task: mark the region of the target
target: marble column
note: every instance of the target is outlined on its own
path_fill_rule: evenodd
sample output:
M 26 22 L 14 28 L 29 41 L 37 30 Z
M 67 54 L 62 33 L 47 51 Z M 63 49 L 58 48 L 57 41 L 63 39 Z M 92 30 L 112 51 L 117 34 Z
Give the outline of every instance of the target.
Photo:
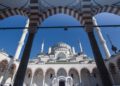
M 43 73 L 43 85 L 41 86 L 45 86 L 45 73 Z
M 80 81 L 79 85 L 82 86 L 82 82 L 81 75 L 78 71 L 79 75 L 79 83 Z M 80 69 L 80 71 L 81 71 L 81 70 Z
M 99 27 L 95 27 L 96 32 L 98 36 L 100 42 L 102 46 L 106 56 L 106 59 L 109 59 L 111 55 L 109 51 L 105 40 L 103 36 Z M 98 26 L 96 19 L 93 17 L 93 22 L 95 26 Z
M 31 84 L 33 83 L 33 79 L 34 75 L 32 73 L 31 81 L 30 82 L 30 86 L 34 86 Z
M 29 32 L 26 44 L 25 45 L 25 46 L 22 57 L 21 61 L 19 65 L 19 67 L 16 74 L 15 80 L 13 86 L 23 86 L 23 84 L 24 80 L 27 67 L 29 59 L 32 46 L 34 37 L 35 36 L 35 32 Z
M 15 77 L 16 71 L 15 72 L 13 75 L 13 79 L 12 77 L 11 84 L 13 85 Z M 17 70 L 17 69 L 16 68 L 16 70 Z
M 111 81 L 110 76 L 107 69 L 103 59 L 101 53 L 97 44 L 97 42 L 95 38 L 95 36 L 93 32 L 94 31 L 91 31 L 87 32 L 87 33 L 92 49 L 93 53 L 96 63 L 98 69 L 102 80 L 103 86 L 112 86 L 112 82 Z

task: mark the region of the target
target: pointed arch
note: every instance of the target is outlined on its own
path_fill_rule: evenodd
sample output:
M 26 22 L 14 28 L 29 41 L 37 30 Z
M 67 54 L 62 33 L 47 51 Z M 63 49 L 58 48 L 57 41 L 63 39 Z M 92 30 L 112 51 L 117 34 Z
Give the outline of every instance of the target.
M 79 74 L 77 70 L 75 68 L 71 68 L 69 71 L 68 75 L 72 77 L 73 81 L 73 85 L 75 86 L 79 86 L 80 84 Z
M 8 61 L 5 59 L 1 61 L 0 64 L 0 72 L 3 72 L 1 73 L 5 72 L 8 67 Z
M 106 6 L 108 5 L 105 6 L 97 7 L 93 9 L 93 15 L 96 15 L 100 13 L 105 12 L 112 13 L 120 16 L 120 7 L 112 6 Z
M 25 78 L 24 82 L 26 85 L 27 86 L 31 85 L 30 84 L 30 83 L 32 76 L 32 69 L 31 68 L 27 68 Z
M 36 70 L 33 77 L 33 85 L 40 86 L 44 85 L 43 84 L 43 79 L 44 75 L 43 74 L 43 70 L 40 68 L 36 69 Z
M 64 68 L 59 68 L 61 69 L 58 69 L 57 74 L 58 78 L 60 76 L 67 76 L 67 72 Z
M 81 69 L 81 75 L 82 85 L 85 86 L 92 86 L 91 83 L 90 71 L 86 68 L 82 68 L 84 69 Z
M 13 78 L 13 74 L 15 73 L 16 68 L 16 64 L 12 64 L 9 70 L 9 73 L 12 78 Z
M 55 77 L 55 70 L 51 68 L 47 69 L 47 70 L 45 74 L 45 84 L 50 85 L 51 84 L 52 86 L 52 82 Z
M 28 17 L 29 12 L 26 10 L 24 9 L 14 8 L 12 9 L 6 9 L 2 11 L 0 11 L 0 20 L 4 19 L 11 16 L 20 15 L 27 17 Z
M 48 9 L 40 14 L 39 13 L 40 20 L 40 24 L 47 18 L 50 16 L 61 13 L 66 14 L 72 16 L 79 21 L 81 21 L 81 13 L 77 10 L 71 8 L 65 7 L 58 6 L 60 7 L 56 7 Z

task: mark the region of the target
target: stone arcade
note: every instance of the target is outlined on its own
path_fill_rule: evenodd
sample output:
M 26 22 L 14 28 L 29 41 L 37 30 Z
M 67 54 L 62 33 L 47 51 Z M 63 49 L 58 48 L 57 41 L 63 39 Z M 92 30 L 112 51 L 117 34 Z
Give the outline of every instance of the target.
M 112 63 L 110 65 L 114 70 L 113 74 L 114 78 L 112 80 L 111 78 L 110 71 L 107 69 L 96 41 L 93 31 L 93 25 L 97 24 L 94 18 L 93 17 L 98 14 L 103 12 L 107 12 L 112 13 L 118 15 L 120 15 L 120 4 L 119 0 L 63 0 L 65 1 L 57 0 L 11 0 L 13 1 L 7 0 L 0 0 L 0 18 L 1 20 L 6 18 L 10 16 L 19 15 L 25 16 L 28 17 L 27 25 L 29 28 L 28 30 L 24 31 L 22 36 L 17 51 L 16 49 L 16 54 L 14 58 L 13 59 L 5 60 L 1 61 L 2 65 L 1 72 L 5 67 L 5 73 L 6 73 L 2 80 L 2 85 L 5 81 L 7 76 L 10 76 L 14 78 L 15 79 L 12 79 L 14 82 L 13 86 L 23 86 L 25 76 L 26 70 L 32 72 L 27 76 L 31 78 L 25 82 L 33 81 L 33 82 L 30 83 L 33 84 L 35 79 L 40 80 L 39 83 L 42 83 L 42 81 L 45 75 L 43 74 L 45 69 L 39 69 L 35 72 L 36 76 L 37 77 L 32 76 L 33 74 L 32 68 L 31 70 L 27 70 L 27 64 L 29 68 L 28 63 L 32 45 L 35 34 L 37 31 L 37 27 L 48 17 L 55 14 L 62 13 L 70 15 L 77 19 L 81 24 L 85 26 L 84 29 L 86 32 L 88 36 L 93 52 L 95 59 L 96 65 L 101 79 L 98 81 L 100 82 L 95 85 L 97 86 L 101 85 L 99 83 L 101 82 L 103 86 L 111 86 L 114 84 L 118 85 L 118 81 L 116 81 L 116 76 L 119 77 L 118 75 L 115 75 L 116 66 Z M 73 85 L 77 84 L 78 81 L 72 77 L 77 76 L 73 74 L 77 74 L 80 76 L 79 71 L 80 65 L 78 66 L 74 66 L 78 68 L 68 69 L 65 70 L 64 68 L 56 70 L 52 69 L 50 70 L 56 73 L 49 76 L 52 78 L 54 77 L 54 81 L 50 81 L 55 84 L 63 85 L 63 86 L 69 83 L 70 86 L 73 84 Z M 83 85 L 86 86 L 91 86 L 91 81 L 90 81 L 92 77 L 90 71 L 86 69 L 82 71 L 82 73 L 86 73 L 81 75 L 80 83 L 78 83 L 78 85 L 82 82 L 82 77 L 84 77 L 83 81 Z M 111 60 L 109 50 L 108 50 L 104 39 L 103 38 L 101 33 L 99 27 L 96 27 L 97 33 L 99 37 L 101 44 L 102 45 L 106 55 L 108 61 Z M 17 61 L 19 54 L 24 43 L 24 40 L 26 36 L 26 35 L 28 31 L 28 36 L 23 53 L 21 62 L 20 63 L 18 68 L 14 65 Z M 62 53 L 58 54 L 60 60 L 64 60 L 66 56 L 66 55 Z M 8 55 L 4 53 L 3 56 L 4 58 L 4 55 L 8 57 L 10 57 Z M 15 70 L 16 68 L 17 72 L 13 73 L 14 68 Z M 72 73 L 72 71 L 77 72 L 79 73 Z M 10 75 L 9 75 L 9 71 L 11 72 Z M 70 76 L 68 71 L 70 71 Z M 60 75 L 63 73 L 65 75 Z M 35 82 L 38 84 L 38 81 Z M 118 63 L 119 65 L 119 61 L 118 59 Z M 7 64 L 9 64 L 8 68 Z M 53 52 L 52 49 L 51 52 Z M 41 59 L 42 61 L 42 56 Z M 15 78 L 13 77 L 16 76 Z

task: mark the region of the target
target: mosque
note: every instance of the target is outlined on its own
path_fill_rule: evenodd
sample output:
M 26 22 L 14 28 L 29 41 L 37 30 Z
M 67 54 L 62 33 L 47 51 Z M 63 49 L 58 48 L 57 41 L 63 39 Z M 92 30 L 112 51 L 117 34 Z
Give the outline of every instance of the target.
M 65 1 L 57 0 L 11 0 L 13 1 L 7 0 L 0 0 L 0 20 L 2 20 L 8 17 L 18 15 L 24 16 L 28 18 L 27 22 L 25 27 L 29 27 L 26 29 L 24 29 L 16 51 L 15 56 L 12 56 L 2 50 L 0 52 L 0 85 L 3 86 L 120 86 L 120 52 L 116 51 L 116 47 L 112 44 L 112 50 L 115 51 L 115 55 L 111 55 L 107 47 L 106 41 L 102 35 L 100 28 L 97 23 L 96 19 L 93 17 L 96 15 L 103 12 L 112 13 L 116 15 L 120 15 L 120 1 L 118 0 L 63 0 Z M 50 16 L 60 13 L 66 14 L 72 16 L 79 21 L 84 26 L 84 30 L 86 33 L 90 42 L 94 57 L 94 59 L 90 59 L 83 51 L 82 49 L 82 45 L 79 41 L 79 47 L 81 51 L 80 52 L 76 52 L 75 48 L 66 43 L 60 42 L 52 46 L 50 46 L 47 53 L 44 53 L 44 42 L 42 43 L 41 48 L 41 52 L 37 55 L 35 59 L 29 60 L 30 55 L 33 42 L 36 33 L 38 29 L 38 28 L 44 20 Z M 96 32 L 103 49 L 106 56 L 104 60 L 103 57 L 98 46 L 98 44 L 95 37 L 94 30 L 94 28 Z M 18 59 L 20 55 L 21 52 L 23 52 L 21 61 Z M 23 51 L 20 50 L 24 47 L 22 46 L 25 45 Z M 27 41 L 25 43 L 25 39 L 26 37 Z
M 54 45 L 48 49 L 48 53 L 45 53 L 43 52 L 44 48 L 44 42 L 43 42 L 41 47 L 41 51 L 36 57 L 36 58 L 29 60 L 29 61 L 25 77 L 23 86 L 103 86 L 101 80 L 99 73 L 99 72 L 97 69 L 94 59 L 90 59 L 87 55 L 83 53 L 83 49 L 82 48 L 81 43 L 79 43 L 80 50 L 82 50 L 78 53 L 79 52 L 75 52 L 75 48 L 65 43 L 61 42 L 58 43 Z M 2 85 L 3 83 L 3 86 L 9 86 L 13 84 L 15 73 L 16 75 L 16 69 L 18 68 L 20 61 L 18 60 L 14 61 L 14 63 L 10 66 L 11 58 L 12 58 L 9 54 L 2 50 L 0 52 L 0 80 Z M 119 86 L 120 84 L 120 53 L 119 51 L 116 55 L 110 58 L 105 61 L 107 68 L 108 69 L 111 76 L 111 78 L 114 84 L 114 86 Z M 9 65 L 10 67 L 8 70 Z
M 44 41 L 41 46 L 41 52 L 33 59 L 29 60 L 28 66 L 26 72 L 23 86 L 103 86 L 102 83 L 99 73 L 99 72 L 97 69 L 94 59 L 91 59 L 85 54 L 84 53 L 80 42 L 79 44 L 80 52 L 76 52 L 74 47 L 72 47 L 66 43 L 60 42 L 50 47 L 49 46 L 48 53 L 44 53 Z M 13 61 L 15 62 L 10 63 L 12 59 L 10 58 L 12 58 L 9 54 L 2 50 L 0 52 L 0 81 L 2 85 L 0 86 L 10 86 L 13 84 L 15 75 L 16 74 L 16 70 L 18 67 L 20 62 L 19 60 Z M 114 56 L 113 56 L 105 61 L 106 66 L 109 71 L 110 76 L 114 85 L 112 86 L 120 86 L 120 52 L 119 52 Z

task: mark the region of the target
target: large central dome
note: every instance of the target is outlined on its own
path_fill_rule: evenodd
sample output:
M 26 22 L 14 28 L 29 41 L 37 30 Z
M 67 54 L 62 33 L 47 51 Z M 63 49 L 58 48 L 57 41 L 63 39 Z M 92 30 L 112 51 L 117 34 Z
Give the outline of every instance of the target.
M 71 49 L 70 45 L 67 44 L 63 42 L 60 42 L 56 44 L 52 47 L 52 50 L 64 49 L 71 50 Z

